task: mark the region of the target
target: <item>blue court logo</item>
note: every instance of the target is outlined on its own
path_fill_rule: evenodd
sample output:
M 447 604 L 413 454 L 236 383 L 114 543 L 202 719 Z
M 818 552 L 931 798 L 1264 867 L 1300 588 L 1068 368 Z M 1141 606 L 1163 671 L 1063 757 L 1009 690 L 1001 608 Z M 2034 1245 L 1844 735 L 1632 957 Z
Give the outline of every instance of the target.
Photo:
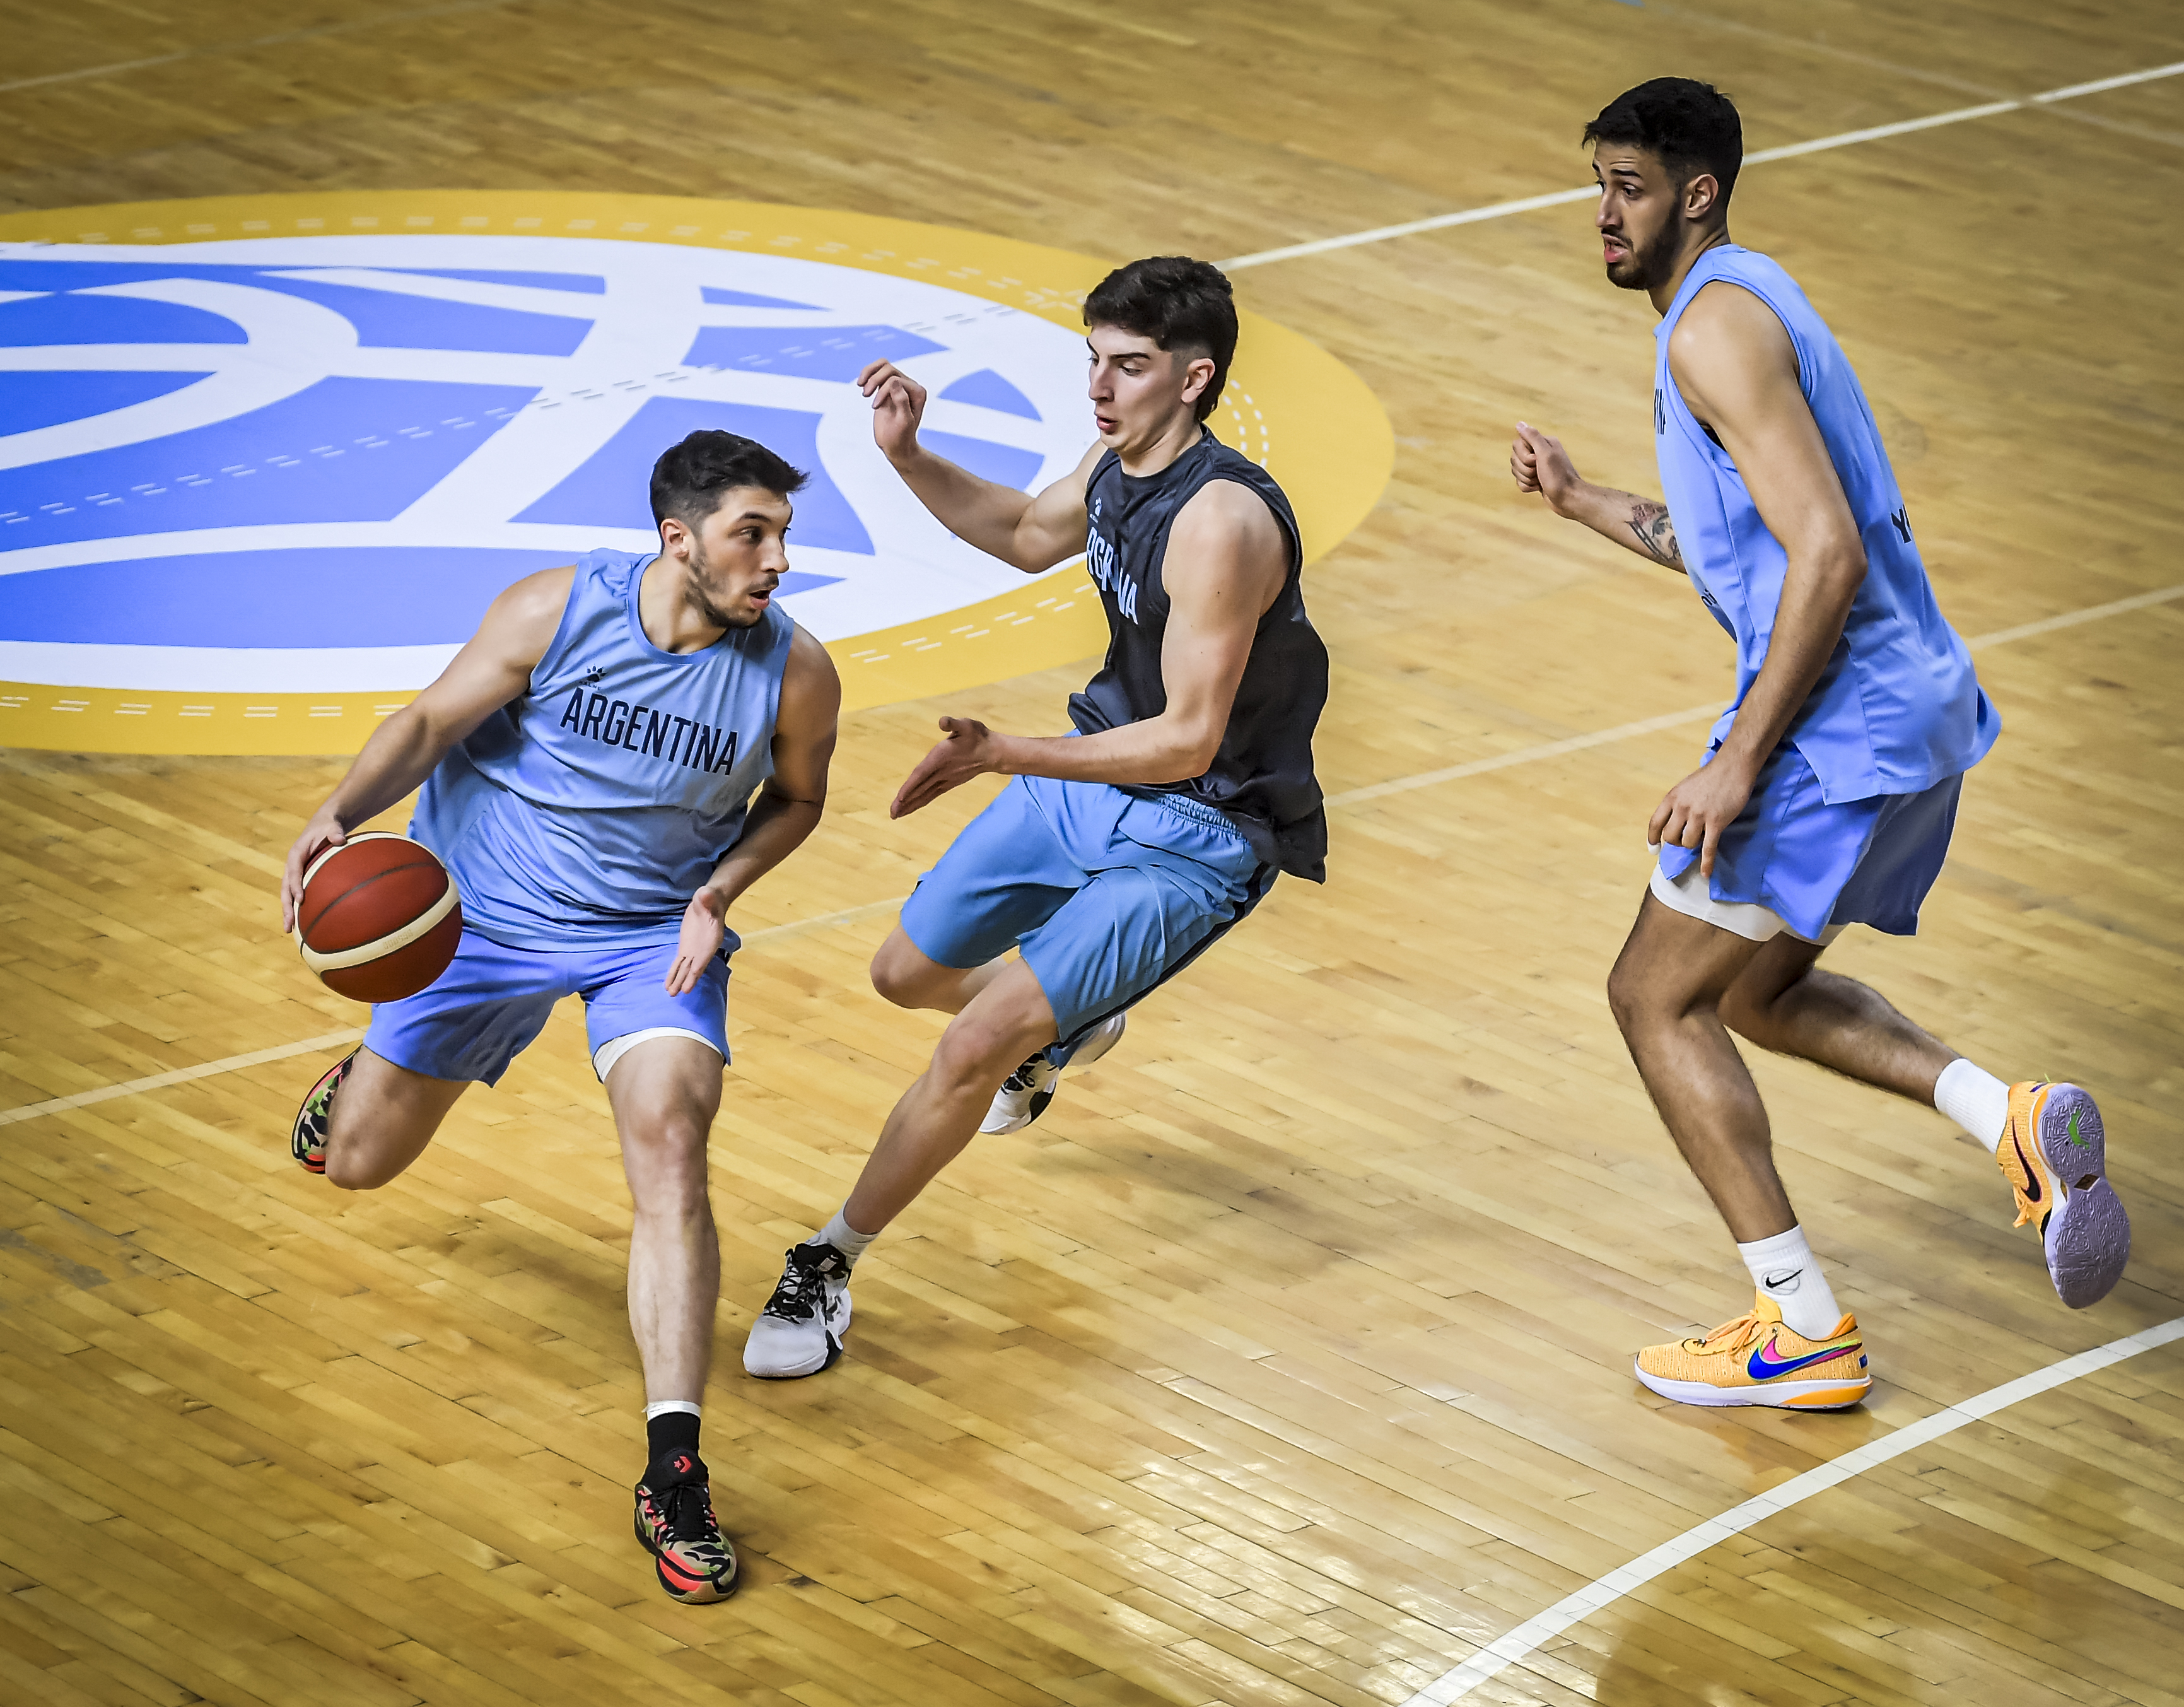
M 1091 439 L 1079 337 L 1048 320 L 926 282 L 787 256 L 586 237 L 424 234 L 271 237 L 147 247 L 0 244 L 0 679 L 262 693 L 414 689 L 437 673 L 503 585 L 602 544 L 644 550 L 655 542 L 646 482 L 657 454 L 694 428 L 723 427 L 763 441 L 812 476 L 796 503 L 786 608 L 823 640 L 913 622 L 1005 592 L 1021 577 L 950 537 L 910 497 L 871 443 L 868 408 L 850 382 L 874 358 L 894 359 L 931 388 L 927 442 L 984 477 L 1030 490 L 1072 467 Z

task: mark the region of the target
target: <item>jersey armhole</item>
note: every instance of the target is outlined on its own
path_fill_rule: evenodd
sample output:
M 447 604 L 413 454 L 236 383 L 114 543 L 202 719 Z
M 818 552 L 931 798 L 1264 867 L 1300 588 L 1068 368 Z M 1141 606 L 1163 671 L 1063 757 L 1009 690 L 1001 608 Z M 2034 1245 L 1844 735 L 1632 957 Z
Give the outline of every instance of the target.
M 578 592 L 589 572 L 588 563 L 588 555 L 574 563 L 570 589 L 554 634 L 548 646 L 531 668 L 530 679 L 534 684 L 540 672 L 558 657 L 566 644 L 572 613 L 577 606 Z
M 1805 349 L 1795 327 L 1776 303 L 1769 296 L 1750 282 L 1719 274 L 1702 286 L 1702 289 L 1716 283 L 1727 285 L 1747 293 L 1769 309 L 1781 326 L 1791 345 L 1797 366 L 1800 388 L 1809 404 L 1812 394 L 1813 377 Z M 1669 377 L 1674 382 L 1673 362 L 1669 365 Z M 1696 302 L 1698 293 L 1694 293 L 1692 301 Z
M 1235 472 L 1217 471 L 1211 474 L 1199 489 L 1217 482 L 1236 484 L 1258 499 L 1275 520 L 1288 544 L 1289 556 L 1288 579 L 1301 578 L 1304 559 L 1300 524 L 1275 505 L 1250 481 Z

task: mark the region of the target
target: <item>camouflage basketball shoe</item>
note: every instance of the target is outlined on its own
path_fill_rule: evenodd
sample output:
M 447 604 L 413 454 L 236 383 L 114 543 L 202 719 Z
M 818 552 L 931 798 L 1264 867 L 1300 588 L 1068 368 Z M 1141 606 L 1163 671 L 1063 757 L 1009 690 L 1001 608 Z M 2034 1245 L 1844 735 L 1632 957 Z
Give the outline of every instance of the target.
M 677 1450 L 653 1464 L 635 1489 L 635 1535 L 655 1559 L 657 1578 L 668 1596 L 684 1604 L 710 1604 L 727 1598 L 738 1585 L 738 1562 L 733 1545 L 720 1530 L 710 1504 L 707 1469 L 694 1452 Z
M 332 1100 L 353 1068 L 359 1051 L 354 1050 L 315 1082 L 299 1108 L 292 1131 L 292 1154 L 298 1164 L 311 1174 L 322 1175 L 325 1170 L 325 1147 L 329 1130 Z

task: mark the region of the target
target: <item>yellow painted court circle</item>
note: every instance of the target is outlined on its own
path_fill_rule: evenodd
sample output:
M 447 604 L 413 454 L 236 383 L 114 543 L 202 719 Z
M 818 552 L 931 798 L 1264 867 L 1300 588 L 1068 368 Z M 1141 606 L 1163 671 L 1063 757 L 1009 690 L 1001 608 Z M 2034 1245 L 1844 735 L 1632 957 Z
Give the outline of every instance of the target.
M 816 561 L 840 571 L 783 605 L 826 640 L 854 709 L 993 682 L 1099 653 L 1106 624 L 1081 563 L 1000 583 L 951 542 L 894 543 L 931 525 L 894 509 L 837 400 L 843 366 L 904 338 L 960 368 L 963 445 L 1051 479 L 1092 439 L 1082 391 L 1081 300 L 1112 263 L 1005 238 L 858 214 L 679 197 L 434 191 L 318 192 L 120 204 L 0 216 L 0 259 L 23 275 L 0 310 L 41 317 L 0 354 L 0 382 L 27 397 L 32 426 L 1 440 L 0 585 L 0 744 L 49 750 L 207 754 L 347 753 L 435 671 L 429 645 L 314 650 L 293 612 L 270 644 L 262 607 L 292 596 L 271 566 L 327 549 L 376 565 L 430 553 L 435 503 L 515 431 L 476 411 L 336 443 L 330 431 L 235 449 L 242 422 L 292 419 L 298 396 L 405 395 L 465 379 L 471 396 L 529 394 L 528 404 L 493 412 L 591 460 L 504 523 L 471 501 L 447 511 L 478 562 L 628 542 L 630 530 L 586 526 L 584 474 L 616 466 L 615 421 L 675 418 L 705 388 L 767 420 L 811 417 L 817 456 L 841 488 L 834 552 L 791 546 L 793 567 Z M 1280 480 L 1297 510 L 1308 562 L 1338 543 L 1375 504 L 1393 466 L 1390 424 L 1363 382 L 1309 340 L 1247 310 L 1229 384 L 1210 425 Z M 612 309 L 611 346 L 584 365 L 544 346 L 638 279 L 672 275 L 698 342 L 659 304 Z M 147 633 L 128 589 L 254 562 L 243 584 L 273 591 L 192 600 L 177 620 L 187 634 Z M 347 469 L 400 467 L 383 516 L 311 510 L 315 464 L 348 450 Z M 389 287 L 412 309 L 449 323 L 438 349 L 389 349 L 380 322 Z M 226 312 L 244 317 L 247 335 L 198 347 L 171 340 Z M 223 417 L 221 400 L 195 404 L 209 385 L 227 386 L 256 412 Z M 261 349 L 292 365 L 286 392 L 265 375 Z M 162 280 L 162 265 L 189 265 L 192 278 Z

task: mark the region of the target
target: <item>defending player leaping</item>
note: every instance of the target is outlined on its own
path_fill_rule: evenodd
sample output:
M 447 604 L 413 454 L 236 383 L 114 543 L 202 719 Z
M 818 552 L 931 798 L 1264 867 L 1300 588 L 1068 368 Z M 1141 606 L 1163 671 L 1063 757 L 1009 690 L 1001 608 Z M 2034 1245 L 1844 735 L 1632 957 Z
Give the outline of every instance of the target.
M 1099 440 L 1073 471 L 1034 496 L 981 480 L 919 445 L 925 389 L 885 362 L 863 372 L 878 443 L 918 499 L 959 538 L 1028 572 L 1043 572 L 1084 549 L 1111 627 L 1106 667 L 1069 706 L 1076 737 L 1003 735 L 969 718 L 943 718 L 946 737 L 909 773 L 890 809 L 899 817 L 983 773 L 1015 778 L 921 881 L 872 967 L 876 989 L 895 1003 L 954 1013 L 929 1067 L 895 1107 L 850 1198 L 814 1239 L 789 1250 L 782 1280 L 749 1333 L 745 1369 L 768 1378 L 811 1375 L 834 1361 L 850 1321 L 849 1272 L 859 1255 L 978 1131 L 1011 1132 L 1039 1117 L 1066 1063 L 1088 1062 L 1120 1035 L 1124 1010 L 1184 967 L 1263 897 L 1279 871 L 1322 881 L 1326 830 L 1310 744 L 1328 687 L 1328 656 L 1304 612 L 1298 532 L 1288 500 L 1265 471 L 1217 442 L 1202 424 L 1221 394 L 1239 330 L 1228 281 L 1209 264 L 1164 257 L 1116 271 L 1086 300 L 1090 392 Z
M 2024 1221 L 2039 1221 L 2053 1285 L 2073 1308 L 2105 1297 L 2126 1266 L 2130 1223 L 2104 1175 L 2103 1129 L 2092 1096 L 2072 1084 L 2002 1083 L 1925 1033 L 1869 987 L 1815 967 L 1823 948 L 1851 923 L 1908 935 L 1945 857 L 1964 773 L 1988 752 L 2000 729 L 1962 641 L 1941 616 L 1869 408 L 1841 349 L 1795 282 L 1774 261 L 1730 242 L 1725 211 L 1741 159 L 1741 121 L 1726 97 L 1688 79 L 1657 79 L 1620 95 L 1590 126 L 1608 280 L 1648 293 L 1659 315 L 1653 422 L 1666 506 L 1583 482 L 1558 441 L 1520 423 L 1511 462 L 1520 490 L 1541 492 L 1556 511 L 1687 576 L 1739 650 L 1736 700 L 1715 727 L 1707 760 L 1661 801 L 1648 827 L 1659 862 L 1608 986 L 1612 1007 L 1645 1083 L 1673 1137 L 1730 1227 L 1758 1290 L 1752 1311 L 1707 1336 L 1640 1352 L 1636 1375 L 1652 1390 L 1686 1403 L 1830 1409 L 1857 1403 L 1870 1387 L 1869 1361 L 1855 1319 L 1840 1310 L 1774 1168 L 1766 1112 L 1728 1032 L 1939 1108 L 1996 1153 Z
M 418 1158 L 471 1080 L 495 1084 L 565 995 L 582 995 L 593 1063 L 612 1107 L 634 1205 L 627 1301 L 647 1388 L 648 1469 L 636 1489 L 636 1528 L 669 1595 L 691 1604 L 721 1600 L 737 1585 L 737 1556 L 716 1522 L 698 1446 L 719 1283 L 719 1248 L 708 1193 L 707 1143 L 722 1094 L 729 956 L 739 944 L 726 918 L 739 895 L 800 845 L 821 818 L 836 731 L 839 684 L 825 650 L 774 604 L 799 473 L 764 446 L 724 432 L 699 432 L 659 458 L 650 486 L 661 546 L 655 556 L 604 549 L 507 589 L 444 673 L 376 732 L 292 848 L 283 888 L 284 923 L 292 924 L 304 867 L 315 854 L 423 784 L 410 833 L 439 854 L 460 886 L 465 929 L 452 966 L 423 994 L 375 1007 L 363 1046 L 315 1085 L 298 1113 L 291 1145 L 299 1163 L 347 1190 L 383 1186 Z

